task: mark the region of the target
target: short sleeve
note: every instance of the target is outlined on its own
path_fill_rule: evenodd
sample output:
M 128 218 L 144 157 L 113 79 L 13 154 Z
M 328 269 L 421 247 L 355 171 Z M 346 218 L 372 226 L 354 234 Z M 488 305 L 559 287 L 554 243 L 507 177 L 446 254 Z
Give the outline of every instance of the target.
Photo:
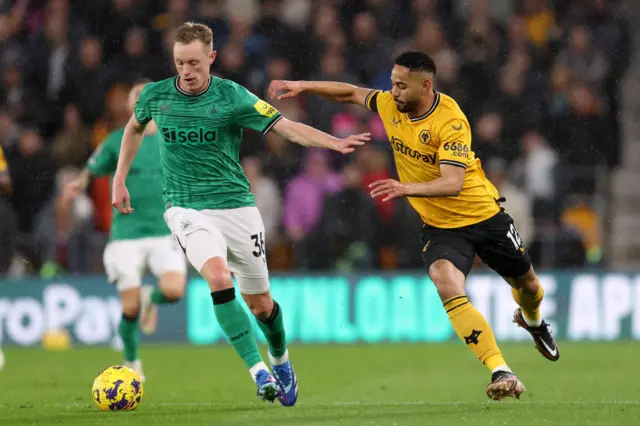
M 381 114 L 389 102 L 393 100 L 392 93 L 374 89 L 369 93 L 365 99 L 365 106 L 371 111 L 376 113 Z
M 152 120 L 150 112 L 149 99 L 149 92 L 152 85 L 148 83 L 142 90 L 138 99 L 134 107 L 134 113 L 137 120 L 140 124 L 145 125 Z
M 242 127 L 251 129 L 265 134 L 270 131 L 277 122 L 283 118 L 279 111 L 268 103 L 262 100 L 241 86 L 237 86 L 234 109 L 234 119 L 235 123 Z
M 446 122 L 440 130 L 439 135 L 440 144 L 439 151 L 439 163 L 461 167 L 466 169 L 470 158 L 472 157 L 471 146 L 471 132 L 468 124 L 466 120 L 458 119 L 453 119 Z
M 4 173 L 8 171 L 8 167 L 6 159 L 2 147 L 0 147 L 0 173 Z
M 117 169 L 118 155 L 118 151 L 116 148 L 118 143 L 117 136 L 112 134 L 99 145 L 87 162 L 87 167 L 90 173 L 96 176 L 102 176 L 112 174 Z

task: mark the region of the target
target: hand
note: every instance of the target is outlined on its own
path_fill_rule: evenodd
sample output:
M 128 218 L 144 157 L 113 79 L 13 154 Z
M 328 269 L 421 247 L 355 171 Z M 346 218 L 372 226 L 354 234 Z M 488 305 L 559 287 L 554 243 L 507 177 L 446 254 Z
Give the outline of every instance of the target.
M 275 80 L 270 83 L 269 90 L 269 95 L 271 99 L 275 99 L 280 100 L 294 97 L 298 95 L 304 91 L 302 85 L 303 84 L 299 81 Z M 279 91 L 285 92 L 278 96 Z
M 344 139 L 338 139 L 335 143 L 332 149 L 345 154 L 349 153 L 354 152 L 356 146 L 360 146 L 370 141 L 371 137 L 371 133 L 361 133 L 363 134 L 351 135 Z
M 384 179 L 373 182 L 368 186 L 372 189 L 370 193 L 372 198 L 378 198 L 384 196 L 387 196 L 381 200 L 384 202 L 397 198 L 409 195 L 409 184 L 404 184 L 392 179 Z
M 71 201 L 76 199 L 82 191 L 81 185 L 76 181 L 71 181 L 66 183 L 63 187 L 62 193 L 61 195 L 63 200 L 67 201 Z
M 128 191 L 124 182 L 116 182 L 115 179 L 113 183 L 112 196 L 112 205 L 122 214 L 129 214 L 133 212 L 130 203 L 130 196 Z

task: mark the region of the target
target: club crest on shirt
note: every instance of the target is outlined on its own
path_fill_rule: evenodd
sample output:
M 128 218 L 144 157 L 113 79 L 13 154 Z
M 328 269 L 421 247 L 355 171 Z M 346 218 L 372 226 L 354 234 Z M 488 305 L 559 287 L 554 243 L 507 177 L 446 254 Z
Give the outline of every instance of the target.
M 425 145 L 429 144 L 429 143 L 431 140 L 431 135 L 430 131 L 425 129 L 420 132 L 419 137 L 420 141 Z

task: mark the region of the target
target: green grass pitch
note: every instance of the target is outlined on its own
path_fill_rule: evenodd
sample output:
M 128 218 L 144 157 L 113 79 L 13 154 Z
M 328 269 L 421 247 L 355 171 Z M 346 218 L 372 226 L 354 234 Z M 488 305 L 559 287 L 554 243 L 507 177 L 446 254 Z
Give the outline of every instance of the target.
M 502 345 L 506 359 L 528 389 L 520 401 L 508 400 L 500 403 L 489 401 L 484 392 L 490 374 L 461 343 L 425 345 L 293 346 L 289 349 L 300 381 L 300 398 L 296 407 L 290 408 L 262 403 L 255 395 L 255 388 L 245 368 L 229 347 L 143 346 L 141 352 L 147 377 L 142 405 L 134 412 L 99 412 L 91 400 L 91 382 L 101 369 L 121 362 L 121 355 L 107 348 L 74 349 L 63 352 L 47 352 L 37 349 L 5 349 L 7 363 L 0 375 L 0 425 L 257 425 L 512 425 L 640 425 L 640 343 L 561 343 L 561 360 L 555 364 L 542 358 L 530 343 Z

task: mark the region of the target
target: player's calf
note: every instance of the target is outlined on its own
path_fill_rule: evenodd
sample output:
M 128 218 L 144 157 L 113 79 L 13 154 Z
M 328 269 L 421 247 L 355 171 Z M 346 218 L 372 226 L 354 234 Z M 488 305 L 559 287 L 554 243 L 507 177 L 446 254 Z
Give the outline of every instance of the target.
M 163 302 L 168 303 L 176 302 L 182 298 L 184 294 L 186 283 L 186 274 L 182 272 L 167 271 L 160 276 L 158 288 L 159 292 L 157 296 L 157 300 L 154 300 L 154 303 L 162 303 L 160 299 L 161 297 Z
M 429 274 L 443 300 L 443 306 L 448 315 L 455 332 L 467 346 L 492 373 L 499 371 L 510 371 L 496 342 L 492 329 L 484 317 L 469 301 L 464 291 L 465 275 L 448 260 L 440 259 L 432 263 L 429 268 Z
M 125 364 L 132 365 L 139 363 L 139 341 L 140 343 L 139 326 L 140 298 L 140 287 L 126 289 L 119 292 L 122 306 L 122 315 L 119 326 L 119 335 L 123 344 L 123 352 Z M 142 374 L 141 369 L 138 374 Z
M 242 294 L 243 298 L 253 315 L 259 319 L 264 321 L 268 320 L 274 311 L 274 302 L 269 292 L 267 292 L 260 294 Z
M 170 271 L 162 274 L 159 279 L 158 287 L 148 286 L 143 286 L 141 290 L 141 313 L 140 324 L 142 332 L 147 335 L 153 334 L 156 330 L 158 321 L 158 306 L 162 304 L 170 304 L 178 301 L 183 297 L 186 281 L 185 273 L 174 271 Z
M 540 309 L 544 295 L 544 291 L 532 267 L 531 267 L 528 272 L 518 277 L 510 278 L 506 278 L 507 282 L 512 286 L 512 295 L 517 304 L 521 307 L 526 321 L 531 327 L 540 327 L 542 320 Z

